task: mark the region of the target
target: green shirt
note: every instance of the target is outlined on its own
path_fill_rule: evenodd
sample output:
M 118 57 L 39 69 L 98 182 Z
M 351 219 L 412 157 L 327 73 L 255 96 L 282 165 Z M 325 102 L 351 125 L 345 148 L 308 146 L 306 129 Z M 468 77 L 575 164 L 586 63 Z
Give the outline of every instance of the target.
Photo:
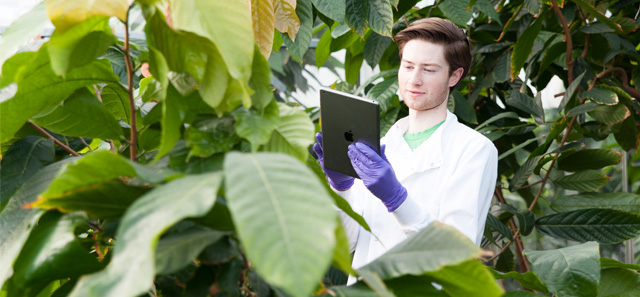
M 430 128 L 420 132 L 414 133 L 410 133 L 406 132 L 403 137 L 413 152 L 413 150 L 414 150 L 428 139 L 437 129 L 440 126 L 445 122 L 443 121 L 439 123 Z

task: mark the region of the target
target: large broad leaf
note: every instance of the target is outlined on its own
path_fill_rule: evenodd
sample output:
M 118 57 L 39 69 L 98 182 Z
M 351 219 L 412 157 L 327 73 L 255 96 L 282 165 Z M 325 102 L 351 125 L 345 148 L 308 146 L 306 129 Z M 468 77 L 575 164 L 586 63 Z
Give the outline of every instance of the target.
M 275 24 L 274 4 L 274 0 L 253 0 L 249 2 L 251 6 L 251 14 L 253 27 L 253 31 L 257 45 L 258 45 L 263 56 L 269 58 L 272 48 L 274 34 Z
M 600 169 L 604 167 L 618 164 L 621 159 L 621 154 L 612 150 L 606 149 L 586 149 L 575 152 L 573 151 L 565 151 L 558 159 L 558 168 L 567 171 L 575 171 L 591 169 Z
M 33 122 L 45 128 L 61 135 L 77 137 L 83 137 L 120 140 L 120 137 L 124 137 L 122 128 L 112 115 L 98 99 L 85 88 L 81 88 L 75 92 L 60 105 L 49 111 L 41 113 L 31 119 Z
M 0 214 L 0 231 L 0 287 L 11 276 L 13 263 L 23 247 L 31 231 L 44 211 L 39 209 L 27 209 L 22 207 L 35 200 L 38 195 L 47 189 L 49 185 L 54 179 L 65 162 L 65 161 L 52 164 L 40 170 L 20 187 Z
M 273 91 L 271 87 L 272 73 L 268 60 L 260 54 L 260 51 L 255 47 L 252 69 L 252 74 L 249 83 L 249 87 L 255 92 L 251 95 L 252 107 L 259 111 L 262 111 L 274 101 Z
M 635 117 L 629 117 L 623 121 L 620 126 L 620 130 L 618 132 L 614 132 L 614 136 L 617 143 L 621 146 L 624 151 L 627 151 L 638 148 L 638 130 L 635 124 Z
M 618 33 L 623 33 L 621 26 L 612 20 L 589 3 L 587 3 L 581 0 L 573 0 L 574 4 L 575 3 L 588 13 L 592 15 L 598 19 L 598 21 L 602 22 L 606 25 L 614 30 Z
M 114 16 L 123 21 L 127 20 L 129 6 L 127 0 L 100 1 L 86 0 L 71 1 L 59 0 L 46 0 L 46 7 L 49 18 L 56 27 L 56 30 L 65 31 L 76 24 L 83 22 L 85 20 L 94 16 L 104 16 L 109 17 Z
M 498 24 L 502 25 L 502 22 L 496 9 L 492 3 L 488 0 L 479 0 L 475 2 L 474 7 L 478 9 L 478 10 L 486 15 L 491 18 L 492 21 L 494 21 L 498 22 Z
M 477 124 L 477 117 L 475 111 L 473 107 L 459 91 L 455 90 L 451 95 L 452 98 L 448 99 L 454 101 L 455 105 L 454 113 L 461 119 L 466 122 L 472 124 Z
M 352 275 L 356 274 L 351 265 L 352 261 L 352 256 L 350 250 L 349 241 L 343 226 L 340 221 L 338 221 L 335 233 L 336 239 L 336 245 L 334 249 L 333 256 L 332 265 L 340 269 L 344 272 Z
M 282 288 L 293 296 L 308 296 L 313 290 L 328 266 L 335 247 L 335 231 L 337 220 L 335 211 L 331 205 L 331 199 L 323 186 L 317 180 L 311 171 L 297 160 L 282 154 L 263 153 L 253 154 L 227 153 L 224 164 L 226 193 L 229 207 L 239 236 L 243 244 L 249 259 L 255 266 L 257 272 L 271 284 Z
M 601 272 L 598 288 L 598 297 L 631 296 L 636 296 L 640 295 L 640 274 L 636 271 L 627 269 L 615 268 L 611 268 L 607 269 L 602 269 Z
M 542 27 L 542 18 L 536 18 L 531 25 L 526 28 L 524 32 L 520 35 L 516 42 L 514 50 L 512 54 L 510 75 L 512 81 L 517 77 L 520 71 L 524 65 L 532 51 L 534 43 Z
M 375 32 L 383 36 L 391 37 L 392 33 L 391 30 L 394 22 L 392 8 L 388 0 L 370 0 L 369 3 L 368 22 L 368 26 Z
M 554 250 L 541 251 L 525 250 L 524 252 L 532 264 L 532 270 L 547 286 L 551 292 L 558 296 L 596 296 L 598 283 L 600 278 L 599 251 L 599 245 L 595 242 L 588 242 L 583 244 Z
M 156 274 L 163 275 L 174 273 L 184 268 L 208 246 L 217 241 L 225 235 L 223 232 L 216 231 L 196 225 L 196 226 L 175 234 L 169 234 L 158 241 L 156 248 L 155 266 Z
M 93 17 L 76 25 L 65 31 L 55 31 L 52 35 L 48 46 L 49 54 L 51 58 L 51 65 L 55 73 L 59 75 L 64 75 L 71 69 L 88 64 L 94 60 L 95 58 L 104 54 L 108 47 L 116 42 L 113 32 L 106 17 Z
M 302 110 L 288 106 L 282 103 L 278 103 L 278 107 L 280 112 L 280 120 L 275 129 L 268 143 L 264 145 L 263 150 L 271 152 L 280 152 L 289 154 L 303 161 L 307 160 L 308 152 L 307 148 L 313 143 L 314 128 L 312 123 L 307 114 Z
M 601 268 L 625 268 L 637 271 L 640 271 L 640 265 L 636 264 L 632 264 L 624 263 L 617 261 L 613 259 L 601 257 L 600 260 L 600 264 Z
M 223 60 L 226 65 L 231 76 L 236 79 L 240 79 L 243 83 L 247 83 L 250 77 L 254 48 L 254 42 L 250 10 L 245 1 L 219 1 L 197 0 L 182 0 L 178 1 L 171 1 L 171 18 L 175 29 L 186 30 L 207 38 L 212 41 L 219 50 Z
M 2 157 L 0 171 L 0 212 L 3 206 L 10 199 L 20 186 L 35 174 L 47 165 L 53 162 L 55 157 L 55 151 L 53 145 L 53 140 L 35 136 L 27 136 L 14 143 Z
M 521 93 L 516 91 L 512 91 L 511 96 L 507 96 L 506 103 L 511 106 L 526 112 L 532 115 L 536 118 L 540 118 L 543 123 L 545 117 L 540 95 L 541 93 L 539 92 L 535 99 L 526 94 Z
M 573 98 L 578 87 L 579 87 L 586 72 L 586 71 L 582 73 L 576 78 L 574 80 L 567 88 L 564 95 L 562 100 L 559 105 L 558 109 L 560 110 L 564 109 L 564 108 L 569 101 Z
M 288 34 L 282 34 L 282 39 L 293 59 L 298 62 L 302 63 L 303 58 L 309 47 L 312 38 L 313 16 L 313 8 L 310 0 L 297 0 L 297 4 L 295 10 L 300 22 L 300 26 L 294 41 L 290 38 Z
M 551 207 L 557 212 L 562 212 L 571 211 L 589 208 L 595 208 L 616 209 L 637 214 L 640 214 L 640 195 L 622 192 L 618 192 L 616 193 L 584 193 L 561 197 L 552 202 Z
M 619 101 L 618 97 L 616 93 L 610 90 L 599 88 L 594 88 L 590 90 L 580 94 L 580 96 L 584 98 L 588 98 L 600 104 L 609 105 L 616 105 Z
M 369 12 L 369 5 L 368 0 L 346 0 L 345 3 L 346 7 L 345 20 L 348 25 L 357 35 L 363 37 L 365 32 L 367 28 L 367 20 Z
M 312 0 L 313 5 L 319 12 L 333 20 L 341 23 L 345 20 L 345 15 L 346 5 L 344 0 Z
M 590 112 L 602 106 L 598 104 L 599 103 L 589 101 L 582 104 L 576 106 L 567 111 L 566 110 L 566 115 L 571 116 L 573 116 Z
M 509 191 L 513 192 L 517 191 L 529 178 L 542 158 L 544 156 L 536 156 L 527 160 L 516 172 L 513 177 L 509 185 Z
M 73 213 L 64 215 L 54 212 L 44 215 L 30 236 L 15 263 L 15 272 L 13 278 L 15 283 L 24 288 L 46 284 L 57 279 L 72 278 L 101 269 L 104 265 L 99 262 L 95 254 L 91 255 L 88 249 L 83 246 L 74 233 L 76 228 L 86 226 L 87 220 L 86 216 L 80 213 Z
M 46 44 L 38 51 L 35 60 L 23 68 L 17 78 L 18 90 L 13 98 L 0 103 L 0 143 L 10 139 L 22 126 L 29 118 L 56 105 L 61 102 L 78 88 L 96 83 L 118 83 L 119 79 L 113 73 L 108 61 L 102 60 L 95 61 L 88 65 L 76 68 L 67 73 L 64 78 L 56 76 L 50 66 L 50 62 Z
M 162 126 L 162 134 L 160 148 L 156 156 L 156 160 L 158 160 L 172 149 L 181 137 L 181 128 L 185 115 L 184 104 L 181 104 L 184 98 L 173 86 L 169 86 L 166 95 L 166 97 L 162 105 L 162 118 L 161 122 Z
M 240 108 L 233 112 L 236 122 L 235 128 L 237 135 L 249 141 L 254 152 L 262 145 L 266 144 L 270 139 L 272 134 L 279 122 L 279 111 L 277 103 L 274 101 L 261 112 L 252 109 Z
M 468 26 L 467 24 L 472 17 L 473 16 L 473 12 L 467 9 L 469 2 L 468 0 L 462 0 L 458 1 L 444 1 L 438 5 L 438 6 L 444 15 L 453 22 L 460 27 L 466 28 Z
M 391 38 L 376 33 L 372 33 L 365 41 L 364 52 L 364 59 L 370 67 L 375 68 L 379 63 L 381 58 L 391 43 L 392 42 Z
M 187 217 L 197 217 L 205 215 L 213 206 L 222 177 L 220 173 L 193 175 L 176 180 L 156 188 L 130 206 L 121 221 L 116 235 L 118 239 L 115 244 L 113 257 L 110 264 L 105 270 L 83 277 L 77 284 L 69 296 L 73 297 L 90 296 L 92 292 L 99 292 L 104 296 L 136 296 L 144 293 L 152 286 L 155 273 L 154 263 L 155 255 L 155 244 L 162 232 L 172 225 Z
M 575 190 L 579 191 L 588 192 L 594 191 L 601 188 L 609 181 L 609 177 L 602 172 L 597 170 L 585 170 L 583 171 L 579 171 L 572 175 L 564 176 L 557 179 L 553 179 L 553 183 L 558 186 L 562 187 L 568 190 Z
M 408 274 L 417 275 L 437 271 L 448 265 L 457 265 L 467 260 L 479 257 L 482 251 L 465 236 L 454 228 L 436 221 L 417 233 L 394 247 L 378 258 L 360 269 L 373 271 L 385 279 L 393 278 Z
M 490 270 L 494 273 L 493 274 L 496 279 L 507 279 L 509 278 L 514 279 L 524 287 L 533 290 L 541 292 L 548 294 L 550 290 L 543 284 L 535 273 L 531 271 L 527 271 L 526 273 L 520 273 L 513 271 L 506 273 L 501 273 L 494 270 Z
M 28 206 L 44 209 L 56 209 L 62 212 L 85 211 L 90 217 L 108 220 L 120 218 L 129 206 L 137 199 L 147 192 L 149 188 L 130 186 L 118 179 L 113 179 L 67 191 L 57 196 L 40 197 L 40 199 Z
M 597 241 L 603 243 L 616 243 L 627 239 L 637 237 L 640 233 L 640 217 L 639 215 L 612 209 L 585 209 L 548 215 L 537 220 L 536 227 L 542 233 L 556 237 L 559 237 L 581 242 L 590 241 Z
M 435 282 L 442 286 L 442 290 L 452 296 L 502 296 L 503 292 L 491 273 L 489 268 L 484 265 L 479 260 L 473 259 L 457 265 L 450 266 L 446 266 L 436 272 L 427 272 L 426 275 L 435 279 Z
M 382 81 L 378 83 L 371 88 L 367 94 L 367 97 L 377 101 L 379 104 L 381 112 L 386 112 L 389 107 L 392 103 L 393 96 L 395 95 L 399 87 L 398 83 L 398 79 L 395 75 Z
M 330 46 L 332 41 L 331 30 L 327 29 L 320 38 L 317 44 L 315 52 L 316 64 L 318 68 L 322 67 L 328 59 L 331 54 Z
M 366 270 L 360 271 L 360 277 L 363 282 L 380 297 L 396 297 L 392 292 L 391 293 L 381 278 L 376 273 Z
M 116 120 L 121 120 L 129 124 L 130 122 L 130 109 L 128 93 L 118 85 L 105 85 L 100 91 L 100 95 L 102 99 L 102 103 Z
M 275 27 L 278 31 L 282 33 L 286 33 L 290 39 L 295 40 L 300 26 L 300 20 L 296 13 L 296 0 L 274 0 L 275 16 Z
M 630 111 L 626 105 L 622 104 L 619 104 L 611 106 L 607 105 L 603 105 L 588 113 L 596 120 L 601 123 L 609 125 L 616 124 L 621 122 L 631 115 Z
M 48 22 L 48 19 L 46 15 L 45 5 L 44 1 L 36 5 L 28 12 L 18 18 L 8 27 L 3 31 L 0 37 L 0 67 L 3 66 L 4 62 L 10 57 L 27 41 L 40 34 L 42 30 Z M 2 79 L 6 78 L 6 73 L 2 73 L 5 69 L 0 69 L 0 73 L 4 74 Z

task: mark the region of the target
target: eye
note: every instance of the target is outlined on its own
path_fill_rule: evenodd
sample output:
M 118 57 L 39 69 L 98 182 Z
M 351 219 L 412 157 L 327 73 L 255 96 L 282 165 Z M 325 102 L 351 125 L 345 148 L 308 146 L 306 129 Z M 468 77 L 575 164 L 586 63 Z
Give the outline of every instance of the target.
M 431 73 L 436 72 L 436 70 L 434 69 L 428 68 L 424 68 L 423 71 Z
M 408 70 L 412 70 L 413 68 L 413 66 L 411 65 L 405 65 L 404 68 Z

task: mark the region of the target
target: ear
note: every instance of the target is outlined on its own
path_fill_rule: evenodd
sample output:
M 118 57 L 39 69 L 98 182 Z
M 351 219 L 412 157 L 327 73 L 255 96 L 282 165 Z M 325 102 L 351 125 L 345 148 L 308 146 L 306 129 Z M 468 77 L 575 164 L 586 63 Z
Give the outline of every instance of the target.
M 463 68 L 458 68 L 453 72 L 449 78 L 449 81 L 448 86 L 451 87 L 455 86 L 461 79 L 464 72 Z

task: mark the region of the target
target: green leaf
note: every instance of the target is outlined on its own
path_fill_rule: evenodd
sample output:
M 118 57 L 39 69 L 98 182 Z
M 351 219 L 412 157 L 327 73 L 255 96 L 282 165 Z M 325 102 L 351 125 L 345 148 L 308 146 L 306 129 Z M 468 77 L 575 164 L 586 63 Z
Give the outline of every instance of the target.
M 512 91 L 510 96 L 506 97 L 506 103 L 511 106 L 521 110 L 528 113 L 544 122 L 545 116 L 544 111 L 541 100 L 541 93 L 539 92 L 535 99 L 525 94 L 516 91 Z
M 177 142 L 181 137 L 181 129 L 185 115 L 184 105 L 182 103 L 184 98 L 172 85 L 167 89 L 166 97 L 162 105 L 162 121 L 161 119 L 162 133 L 160 147 L 155 159 L 158 160 L 169 152 L 170 152 Z
M 548 294 L 549 290 L 544 283 L 543 284 L 535 273 L 531 271 L 527 271 L 526 273 L 520 273 L 513 271 L 507 273 L 503 273 L 490 269 L 496 279 L 507 279 L 509 278 L 514 279 L 521 285 L 526 288 Z
M 616 93 L 610 90 L 599 88 L 594 88 L 590 90 L 582 93 L 579 95 L 584 98 L 588 98 L 600 104 L 607 105 L 615 105 L 619 103 L 618 97 Z
M 583 193 L 560 197 L 555 200 L 551 203 L 551 207 L 557 212 L 563 212 L 591 208 L 615 209 L 637 214 L 640 214 L 640 195 L 622 192 L 618 192 L 614 193 Z
M 50 62 L 46 44 L 41 47 L 33 61 L 22 69 L 17 79 L 18 91 L 13 98 L 0 103 L 0 143 L 10 139 L 22 126 L 28 119 L 60 103 L 78 88 L 97 83 L 118 83 L 119 79 L 113 73 L 108 61 L 100 60 L 95 61 L 88 65 L 73 69 L 63 78 L 55 75 L 50 66 Z
M 118 85 L 106 85 L 100 91 L 100 95 L 102 99 L 102 103 L 111 114 L 116 120 L 121 120 L 130 125 L 130 109 L 129 102 L 128 93 L 124 90 Z
M 617 143 L 621 146 L 623 150 L 628 151 L 637 148 L 638 144 L 638 130 L 635 124 L 635 117 L 629 117 L 624 120 L 620 126 L 620 130 L 618 132 L 614 132 L 614 136 Z
M 534 15 L 534 16 L 539 14 L 542 7 L 542 1 L 540 0 L 525 0 L 525 7 L 530 14 Z
M 435 282 L 442 286 L 442 290 L 451 296 L 502 296 L 503 292 L 491 273 L 491 269 L 482 264 L 479 260 L 472 259 L 459 264 L 450 266 L 446 266 L 436 272 L 427 272 L 426 275 L 435 279 Z
M 601 259 L 600 257 L 600 264 L 601 268 L 625 268 L 637 271 L 640 271 L 640 265 L 636 264 L 632 264 L 622 263 L 613 259 L 607 258 L 602 257 Z
M 514 112 L 502 112 L 492 117 L 481 124 L 475 128 L 473 129 L 477 131 L 494 122 L 505 118 L 510 118 L 517 119 L 520 117 Z
M 0 211 L 2 210 L 2 206 L 5 205 L 18 189 L 22 185 L 39 171 L 55 160 L 55 153 L 53 140 L 35 136 L 27 136 L 14 143 L 2 157 L 0 164 Z
M 332 40 L 331 34 L 331 30 L 327 29 L 320 38 L 316 47 L 315 53 L 316 57 L 316 66 L 319 68 L 325 64 L 329 57 L 331 53 L 330 49 Z
M 95 58 L 104 54 L 108 47 L 117 42 L 109 25 L 109 19 L 106 17 L 92 17 L 72 27 L 65 31 L 54 31 L 48 44 L 48 48 L 51 61 L 51 65 L 55 73 L 59 75 L 64 75 L 71 69 L 91 63 Z
M 367 22 L 369 11 L 369 4 L 367 0 L 345 0 L 346 10 L 345 17 L 345 21 L 354 32 L 362 38 L 367 28 Z
M 353 269 L 351 265 L 352 261 L 352 257 L 350 251 L 349 241 L 343 226 L 339 220 L 335 231 L 336 245 L 333 254 L 333 258 L 332 265 L 340 269 L 347 274 L 356 275 L 356 273 Z
M 547 286 L 551 292 L 558 296 L 596 296 L 597 292 L 598 282 L 600 278 L 599 251 L 599 245 L 595 242 L 588 242 L 583 244 L 552 250 L 542 251 L 526 250 L 523 252 L 531 262 L 533 271 Z
M 501 160 L 506 157 L 525 147 L 531 143 L 537 141 L 537 139 L 535 138 L 533 138 L 521 143 L 515 147 L 514 147 L 503 153 L 498 157 L 498 160 Z
M 254 51 L 254 42 L 250 10 L 247 6 L 245 1 L 230 1 L 185 0 L 181 1 L 171 1 L 171 18 L 175 29 L 189 31 L 210 39 L 217 48 L 231 76 L 245 84 L 249 82 Z
M 346 6 L 345 1 L 341 0 L 312 0 L 314 6 L 319 12 L 333 20 L 342 23 L 345 18 L 345 14 Z
M 468 26 L 467 24 L 472 17 L 474 12 L 467 10 L 469 2 L 468 0 L 461 0 L 459 1 L 442 1 L 438 6 L 444 15 L 458 26 L 463 28 L 467 28 Z
M 42 33 L 43 28 L 48 24 L 44 0 L 36 5 L 29 11 L 19 17 L 8 26 L 2 33 L 0 40 L 0 66 L 2 66 L 0 72 L 3 76 L 3 79 L 6 78 L 7 73 L 5 73 L 4 65 L 5 61 L 15 53 L 25 42 Z
M 532 51 L 534 43 L 542 27 L 542 18 L 535 18 L 532 24 L 527 27 L 524 31 L 518 38 L 515 45 L 514 50 L 512 54 L 510 76 L 512 81 L 516 78 L 527 60 Z
M 55 26 L 57 30 L 64 31 L 68 30 L 69 28 L 94 16 L 104 16 L 109 17 L 114 16 L 123 21 L 127 20 L 129 6 L 127 0 L 117 0 L 105 2 L 101 1 L 83 0 L 75 1 L 53 0 L 46 0 L 47 13 L 51 21 Z
M 508 227 L 499 220 L 493 215 L 490 212 L 487 216 L 487 218 L 485 228 L 485 235 L 493 229 L 506 238 L 512 241 L 513 239 L 511 232 Z
M 208 157 L 214 154 L 229 151 L 235 146 L 239 139 L 235 133 L 234 120 L 232 117 L 226 117 L 220 118 L 213 116 L 196 119 L 185 133 L 185 138 L 187 142 L 187 146 L 191 149 L 188 158 L 192 156 L 204 157 Z
M 537 220 L 536 227 L 539 231 L 550 236 L 564 238 L 580 242 L 591 241 L 597 241 L 601 243 L 617 243 L 627 239 L 635 237 L 640 234 L 640 217 L 639 215 L 612 209 L 584 209 L 574 211 L 548 215 Z
M 352 55 L 351 51 L 347 50 L 345 54 L 345 62 L 344 66 L 345 68 L 345 81 L 353 85 L 355 85 L 359 81 L 360 71 L 364 57 L 363 54 Z
M 260 111 L 262 111 L 273 102 L 274 96 L 270 85 L 272 80 L 272 73 L 268 61 L 260 53 L 256 47 L 252 68 L 252 74 L 249 83 L 249 87 L 255 91 L 251 96 L 252 103 L 251 106 Z
M 389 291 L 385 284 L 379 276 L 373 272 L 365 270 L 360 272 L 360 276 L 362 280 L 372 291 L 376 292 L 377 296 L 386 297 L 395 297 L 395 295 Z
M 417 233 L 392 248 L 378 258 L 358 270 L 368 270 L 376 273 L 385 280 L 408 274 L 417 275 L 427 272 L 432 272 L 437 271 L 448 265 L 455 265 L 480 256 L 481 250 L 465 236 L 454 228 L 436 221 Z
M 93 292 L 98 292 L 102 295 L 109 296 L 136 296 L 144 293 L 152 286 L 155 273 L 154 265 L 155 251 L 155 244 L 162 232 L 172 225 L 187 217 L 197 217 L 205 215 L 213 206 L 222 177 L 220 173 L 213 173 L 200 175 L 192 175 L 172 181 L 151 191 L 131 205 L 120 222 L 116 236 L 117 240 L 111 262 L 107 268 L 99 272 L 81 278 L 69 296 L 73 297 L 88 296 Z
M 564 108 L 567 104 L 573 97 L 574 96 L 577 89 L 579 87 L 586 72 L 583 72 L 576 78 L 574 80 L 567 88 L 564 95 L 562 100 L 559 105 L 558 110 L 563 110 Z
M 295 42 L 289 38 L 289 35 L 285 34 L 282 35 L 283 41 L 286 45 L 292 58 L 297 62 L 302 63 L 303 58 L 309 47 L 312 38 L 313 16 L 313 10 L 311 0 L 297 0 L 295 11 L 300 21 L 300 27 L 296 35 Z
M 596 102 L 592 102 L 590 101 L 576 106 L 567 111 L 566 110 L 566 115 L 569 116 L 573 116 L 593 111 L 602 106 Z
M 70 190 L 56 196 L 49 196 L 43 197 L 29 206 L 44 209 L 56 209 L 62 212 L 85 211 L 90 217 L 102 219 L 119 219 L 129 206 L 137 199 L 147 192 L 149 188 L 130 186 L 118 179 L 114 179 Z
M 74 234 L 76 228 L 86 226 L 87 220 L 86 216 L 80 213 L 74 213 L 63 215 L 54 212 L 50 212 L 43 216 L 38 223 L 37 227 L 32 231 L 30 236 L 15 263 L 15 271 L 12 279 L 20 286 L 24 288 L 46 284 L 57 279 L 72 278 L 101 269 L 105 265 L 100 263 L 95 255 L 91 255 Z
M 238 135 L 239 136 L 249 141 L 254 152 L 262 145 L 266 144 L 270 139 L 272 134 L 279 122 L 279 110 L 276 102 L 272 100 L 272 103 L 265 109 L 261 112 L 252 109 L 240 108 L 232 113 L 236 121 L 235 130 Z
M 536 156 L 534 157 L 530 157 L 516 172 L 513 177 L 509 185 L 509 191 L 513 192 L 517 191 L 527 181 L 542 158 L 544 156 Z
M 217 241 L 224 236 L 223 232 L 216 231 L 196 225 L 197 226 L 178 233 L 168 235 L 159 240 L 156 247 L 155 266 L 156 274 L 161 275 L 165 275 L 177 272 L 184 268 L 208 246 Z
M 640 274 L 636 271 L 626 269 L 614 268 L 604 269 L 601 272 L 598 288 L 598 292 L 597 296 L 601 297 L 628 296 L 638 296 L 640 293 Z
M 389 37 L 378 34 L 374 32 L 366 39 L 364 49 L 364 60 L 369 64 L 371 68 L 375 68 L 379 63 L 381 58 L 391 43 L 393 41 Z
M 381 112 L 386 113 L 389 107 L 391 106 L 393 97 L 396 93 L 399 87 L 398 82 L 397 76 L 393 76 L 382 81 L 376 84 L 371 88 L 367 94 L 367 98 L 373 99 L 379 103 L 380 109 Z
M 60 105 L 49 111 L 40 114 L 32 118 L 33 123 L 59 134 L 75 137 L 84 137 L 106 139 L 113 139 L 117 140 L 124 136 L 123 131 L 119 124 L 104 106 L 98 100 L 95 95 L 91 94 L 86 88 L 81 88 L 76 91 L 70 96 Z
M 282 288 L 293 296 L 306 296 L 311 293 L 328 266 L 335 247 L 335 231 L 337 220 L 329 195 L 310 170 L 291 157 L 285 155 L 268 153 L 244 154 L 231 152 L 226 155 L 224 166 L 227 199 L 238 234 L 243 244 L 249 259 L 255 266 L 257 271 L 268 283 Z
M 271 52 L 274 39 L 275 22 L 274 1 L 272 0 L 261 1 L 257 0 L 253 0 L 250 2 L 251 10 L 251 15 L 253 27 L 253 31 L 256 43 L 259 48 L 262 55 L 268 58 Z
M 498 24 L 502 25 L 502 22 L 497 11 L 496 10 L 493 4 L 488 0 L 478 0 L 477 2 L 476 0 L 474 7 L 478 9 L 478 10 L 486 15 L 492 19 L 490 20 L 495 20 Z
M 617 33 L 623 33 L 621 26 L 612 20 L 610 19 L 592 5 L 581 0 L 573 0 L 574 4 L 575 3 L 579 6 L 586 12 L 594 16 L 598 21 L 602 22 L 612 29 Z
M 314 141 L 314 126 L 308 116 L 304 111 L 297 108 L 290 107 L 282 103 L 278 103 L 280 115 L 280 120 L 271 136 L 269 142 L 262 147 L 263 151 L 285 153 L 293 156 L 302 161 L 306 160 L 309 153 L 307 149 Z
M 418 296 L 441 297 L 448 297 L 449 295 L 442 290 L 436 289 L 434 286 L 433 279 L 427 276 L 420 275 L 420 276 L 408 275 L 388 280 L 384 282 L 390 290 L 397 296 Z M 352 287 L 356 286 L 357 284 L 350 286 Z
M 375 32 L 383 36 L 391 37 L 392 33 L 392 27 L 394 22 L 392 9 L 389 0 L 370 0 L 368 4 L 369 4 L 368 21 L 368 26 Z
M 564 176 L 557 179 L 553 179 L 553 183 L 558 186 L 562 187 L 568 190 L 575 190 L 579 191 L 588 192 L 594 191 L 601 188 L 609 181 L 609 177 L 600 171 L 596 170 L 585 170 L 583 171 L 579 171 L 572 175 Z
M 611 106 L 607 105 L 603 105 L 599 107 L 594 110 L 589 112 L 589 115 L 593 117 L 597 121 L 601 123 L 609 125 L 616 124 L 621 122 L 631 115 L 629 110 L 626 105 L 622 104 L 618 104 Z
M 23 206 L 35 200 L 39 194 L 46 190 L 57 175 L 61 168 L 67 161 L 61 161 L 47 166 L 39 171 L 23 184 L 11 198 L 6 206 L 0 213 L 0 230 L 4 230 L 0 234 L 0 276 L 0 288 L 11 275 L 13 262 L 19 254 L 31 231 L 36 225 L 38 220 L 45 211 L 38 209 L 23 208 Z
M 600 169 L 609 166 L 619 164 L 622 156 L 620 153 L 607 149 L 586 149 L 575 152 L 571 150 L 563 152 L 558 159 L 558 168 L 562 170 L 575 172 L 575 171 L 591 169 Z
M 398 69 L 394 67 L 394 69 L 385 70 L 373 75 L 357 88 L 352 94 L 359 95 L 362 93 L 365 88 L 380 78 L 388 79 L 389 77 L 394 76 L 397 78 Z
M 473 107 L 459 91 L 455 90 L 451 95 L 455 103 L 455 108 L 454 113 L 461 119 L 467 123 L 473 124 L 477 124 L 477 117 L 475 111 Z

